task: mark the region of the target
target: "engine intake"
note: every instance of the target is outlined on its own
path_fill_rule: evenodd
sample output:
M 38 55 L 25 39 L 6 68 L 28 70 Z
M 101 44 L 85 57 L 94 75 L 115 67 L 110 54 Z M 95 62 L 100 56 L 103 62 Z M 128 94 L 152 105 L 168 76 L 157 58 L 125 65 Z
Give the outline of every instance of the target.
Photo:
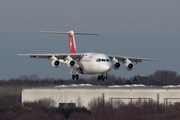
M 133 68 L 133 64 L 131 63 L 127 63 L 126 62 L 125 67 L 128 71 L 131 71 Z
M 58 60 L 52 60 L 51 63 L 54 68 L 58 68 L 60 66 L 61 62 Z
M 128 71 L 131 71 L 133 69 L 133 65 L 129 59 L 128 58 L 124 61 L 125 67 Z
M 120 63 L 118 62 L 113 62 L 113 67 L 116 71 L 117 70 L 120 68 Z
M 76 61 L 72 60 L 70 60 L 67 65 L 69 66 L 67 67 L 74 68 L 76 64 Z

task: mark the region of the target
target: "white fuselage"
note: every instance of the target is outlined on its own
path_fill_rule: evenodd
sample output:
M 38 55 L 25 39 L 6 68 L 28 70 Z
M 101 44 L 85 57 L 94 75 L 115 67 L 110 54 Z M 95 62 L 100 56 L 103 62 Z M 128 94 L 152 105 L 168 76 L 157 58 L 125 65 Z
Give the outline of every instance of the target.
M 105 54 L 91 53 L 85 53 L 85 56 L 79 60 L 79 62 L 77 63 L 79 66 L 80 67 L 83 69 L 83 73 L 86 74 L 99 74 L 106 73 L 111 70 L 112 66 L 112 62 L 110 58 L 106 55 Z

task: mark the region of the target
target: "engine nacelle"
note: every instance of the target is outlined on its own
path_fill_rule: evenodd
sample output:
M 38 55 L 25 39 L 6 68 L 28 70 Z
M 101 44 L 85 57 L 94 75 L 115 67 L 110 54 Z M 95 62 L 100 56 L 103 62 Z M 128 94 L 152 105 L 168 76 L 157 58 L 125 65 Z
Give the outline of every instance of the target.
M 54 68 L 58 68 L 60 66 L 61 62 L 58 60 L 55 59 L 51 61 L 51 63 Z
M 117 70 L 120 68 L 120 63 L 118 62 L 113 62 L 113 67 L 116 71 Z
M 131 71 L 133 68 L 133 64 L 131 63 L 127 63 L 126 62 L 125 67 L 128 71 Z
M 76 61 L 73 60 L 69 60 L 67 64 L 69 66 L 67 67 L 74 68 L 76 64 Z
M 130 62 L 126 62 L 125 65 L 126 70 L 130 71 L 133 70 L 133 66 L 134 67 L 132 63 Z
M 125 68 L 129 71 L 131 71 L 133 69 L 133 65 L 129 59 L 127 57 L 124 62 L 125 66 Z

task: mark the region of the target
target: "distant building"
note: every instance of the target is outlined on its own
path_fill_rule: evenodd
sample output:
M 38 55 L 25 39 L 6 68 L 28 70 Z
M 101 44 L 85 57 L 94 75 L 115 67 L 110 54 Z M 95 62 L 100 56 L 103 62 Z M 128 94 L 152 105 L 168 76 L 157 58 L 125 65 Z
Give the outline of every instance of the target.
M 121 86 L 117 85 L 111 86 L 94 86 L 90 84 L 74 84 L 70 85 L 63 85 L 51 87 L 43 87 L 28 89 L 23 89 L 22 92 L 22 103 L 24 103 L 28 101 L 31 102 L 37 101 L 40 99 L 46 98 L 50 98 L 54 100 L 55 102 L 55 107 L 72 106 L 81 106 L 88 107 L 88 103 L 94 98 L 101 97 L 105 100 L 111 102 L 112 104 L 114 100 L 120 100 L 125 102 L 125 103 L 129 102 L 133 102 L 134 100 L 141 99 L 148 101 L 152 100 L 160 103 L 164 103 L 166 104 L 171 103 L 180 102 L 180 86 L 171 86 L 173 85 L 167 86 L 163 86 L 159 87 L 155 86 L 133 85 L 127 85 Z

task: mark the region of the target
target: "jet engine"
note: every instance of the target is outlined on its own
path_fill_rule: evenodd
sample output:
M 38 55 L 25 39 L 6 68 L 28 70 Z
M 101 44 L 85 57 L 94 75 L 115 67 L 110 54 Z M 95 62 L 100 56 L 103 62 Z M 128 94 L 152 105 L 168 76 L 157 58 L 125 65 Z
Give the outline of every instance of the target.
M 74 68 L 76 64 L 76 61 L 73 60 L 69 60 L 67 64 L 69 66 L 67 67 Z
M 120 68 L 120 63 L 118 62 L 113 62 L 113 67 L 116 71 L 117 70 Z
M 129 59 L 128 58 L 124 61 L 125 67 L 128 71 L 131 71 L 133 69 L 133 65 Z
M 131 71 L 133 68 L 133 64 L 131 63 L 127 63 L 126 62 L 125 67 L 128 71 Z
M 51 61 L 51 63 L 54 68 L 58 68 L 60 66 L 61 62 L 58 60 L 55 59 Z

